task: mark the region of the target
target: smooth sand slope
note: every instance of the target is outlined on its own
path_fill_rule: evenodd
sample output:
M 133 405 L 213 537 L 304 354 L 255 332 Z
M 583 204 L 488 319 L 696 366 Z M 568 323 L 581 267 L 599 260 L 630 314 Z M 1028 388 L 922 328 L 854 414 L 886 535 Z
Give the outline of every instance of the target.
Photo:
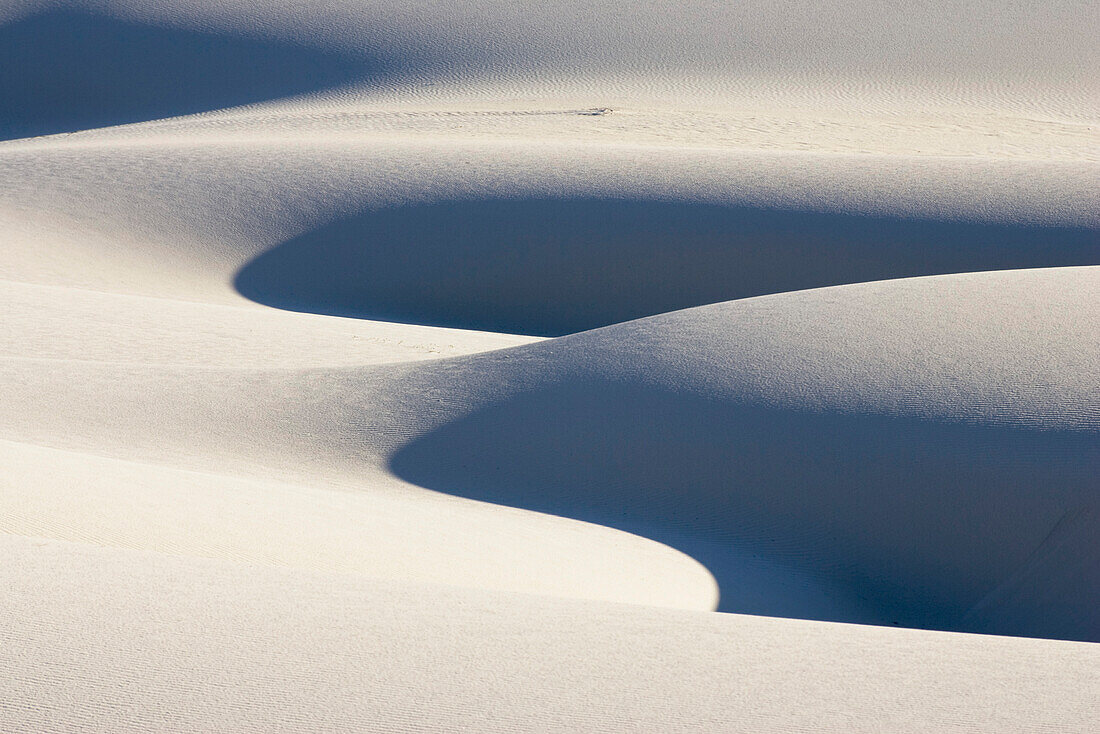
M 898 10 L 839 3 L 615 3 L 157 2 L 19 0 L 0 12 L 0 558 L 0 729 L 7 731 L 951 731 L 1093 731 L 1100 710 L 1100 298 L 1100 159 L 1095 8 L 1085 3 L 910 4 Z
M 1096 716 L 1097 659 L 1088 644 L 720 615 L 457 589 L 222 564 L 9 536 L 4 539 L 4 640 L 0 660 L 17 675 L 0 678 L 8 718 L 28 730 L 177 731 L 691 731 L 925 731 L 1086 730 Z M 36 652 L 32 662 L 19 657 L 26 649 Z

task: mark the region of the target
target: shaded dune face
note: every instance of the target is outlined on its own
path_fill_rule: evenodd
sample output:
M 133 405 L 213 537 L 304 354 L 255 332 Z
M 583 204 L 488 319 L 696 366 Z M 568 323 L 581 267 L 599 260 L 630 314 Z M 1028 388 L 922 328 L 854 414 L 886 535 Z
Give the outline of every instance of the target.
M 447 412 L 390 453 L 390 470 L 413 484 L 474 499 L 546 512 L 622 529 L 675 547 L 702 562 L 718 581 L 722 611 L 994 634 L 1100 641 L 1100 570 L 1095 539 L 1100 531 L 1100 437 L 1095 388 L 1096 308 L 1090 299 L 1100 268 L 1066 268 L 894 280 L 750 299 L 672 313 L 425 369 L 404 394 Z M 452 384 L 451 399 L 439 402 L 432 385 Z
M 426 204 L 364 212 L 302 234 L 258 256 L 236 273 L 235 286 L 242 295 L 260 303 L 294 311 L 546 336 L 558 336 L 664 312 L 733 299 L 833 285 L 924 275 L 1100 263 L 1100 232 L 1085 228 L 996 224 L 806 212 L 661 201 L 578 197 L 509 199 Z
M 46 135 L 208 111 L 326 89 L 391 73 L 398 67 L 397 61 L 364 55 L 350 56 L 281 42 L 179 28 L 155 27 L 77 11 L 49 10 L 0 26 L 0 139 Z
M 514 395 L 422 436 L 393 455 L 391 469 L 412 483 L 465 497 L 562 515 L 641 534 L 683 550 L 703 562 L 719 582 L 722 611 L 990 633 L 1090 640 L 1100 640 L 1100 571 L 1087 561 L 1097 533 L 1096 486 L 1100 465 L 1097 433 L 854 413 L 800 411 L 680 394 L 668 389 L 595 380 L 571 380 Z M 1074 582 L 1052 590 L 1050 568 L 1060 568 Z

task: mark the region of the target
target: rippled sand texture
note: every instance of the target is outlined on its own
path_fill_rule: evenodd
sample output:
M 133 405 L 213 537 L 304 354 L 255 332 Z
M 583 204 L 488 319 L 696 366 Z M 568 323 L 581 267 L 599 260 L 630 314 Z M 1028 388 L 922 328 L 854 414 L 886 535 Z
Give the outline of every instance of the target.
M 9 0 L 0 9 L 0 731 L 280 731 L 1095 731 L 1100 717 L 1100 48 L 1100 11 L 1086 2 L 611 2 L 325 0 Z

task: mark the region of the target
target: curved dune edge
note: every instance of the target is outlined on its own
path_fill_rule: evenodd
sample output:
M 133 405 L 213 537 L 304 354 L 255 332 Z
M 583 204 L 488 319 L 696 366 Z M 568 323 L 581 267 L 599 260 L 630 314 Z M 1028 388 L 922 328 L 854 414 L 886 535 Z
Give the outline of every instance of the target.
M 884 731 L 1089 731 L 1096 720 L 1100 593 L 1100 329 L 1100 149 L 1095 145 L 1099 19 L 1094 3 L 816 3 L 588 2 L 330 0 L 319 4 L 237 0 L 15 0 L 0 7 L 0 667 L 0 729 L 7 731 Z
M 751 299 L 663 315 L 509 351 L 466 358 L 473 390 L 451 410 L 457 417 L 401 447 L 390 457 L 390 469 L 409 481 L 443 491 L 595 521 L 648 535 L 694 554 L 716 575 L 726 611 L 1096 640 L 1100 586 L 1092 558 L 1099 459 L 1095 381 L 1098 316 L 1092 298 L 1100 268 L 1079 268 L 974 274 L 873 283 Z M 750 555 L 828 582 L 832 589 L 805 599 L 755 598 L 754 572 L 743 560 Z M 1009 603 L 997 588 L 1025 585 Z M 447 379 L 460 385 L 464 372 L 448 366 Z M 1037 570 L 1038 555 L 1059 574 Z
M 825 213 L 755 206 L 721 206 L 661 201 L 655 198 L 542 197 L 512 198 L 434 203 L 368 211 L 338 220 L 277 245 L 247 263 L 234 275 L 234 287 L 244 296 L 263 304 L 296 311 L 542 336 L 558 336 L 705 304 L 827 286 L 936 274 L 1097 264 L 1100 260 L 1100 229 L 861 215 L 853 212 Z
M 711 610 L 716 606 L 717 591 L 710 573 L 693 559 L 657 543 L 598 526 L 516 510 L 490 508 L 423 493 L 384 476 L 371 476 L 370 467 L 362 467 L 354 483 L 316 476 L 295 482 L 269 476 L 242 478 L 231 467 L 219 466 L 217 472 L 176 469 L 170 460 L 155 464 L 0 440 L 0 456 L 8 470 L 0 483 L 0 532 L 236 563 L 343 574 L 344 579 L 369 578 L 464 586 L 481 589 L 620 602 L 650 606 Z M 120 449 L 98 447 L 101 453 L 121 453 Z

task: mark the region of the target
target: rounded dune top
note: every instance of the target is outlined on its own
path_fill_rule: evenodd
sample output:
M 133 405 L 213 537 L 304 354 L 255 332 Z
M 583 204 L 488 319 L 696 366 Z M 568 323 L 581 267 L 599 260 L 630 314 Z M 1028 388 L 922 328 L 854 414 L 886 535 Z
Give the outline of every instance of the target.
M 559 339 L 582 353 L 600 373 L 639 379 L 716 399 L 729 399 L 798 410 L 905 416 L 936 420 L 1048 429 L 1096 431 L 1100 428 L 1100 411 L 1094 367 L 1100 351 L 1100 310 L 1089 296 L 1100 288 L 1100 267 L 1064 267 L 970 273 L 870 282 L 712 304 L 628 322 Z M 526 347 L 535 350 L 553 348 L 554 342 Z

